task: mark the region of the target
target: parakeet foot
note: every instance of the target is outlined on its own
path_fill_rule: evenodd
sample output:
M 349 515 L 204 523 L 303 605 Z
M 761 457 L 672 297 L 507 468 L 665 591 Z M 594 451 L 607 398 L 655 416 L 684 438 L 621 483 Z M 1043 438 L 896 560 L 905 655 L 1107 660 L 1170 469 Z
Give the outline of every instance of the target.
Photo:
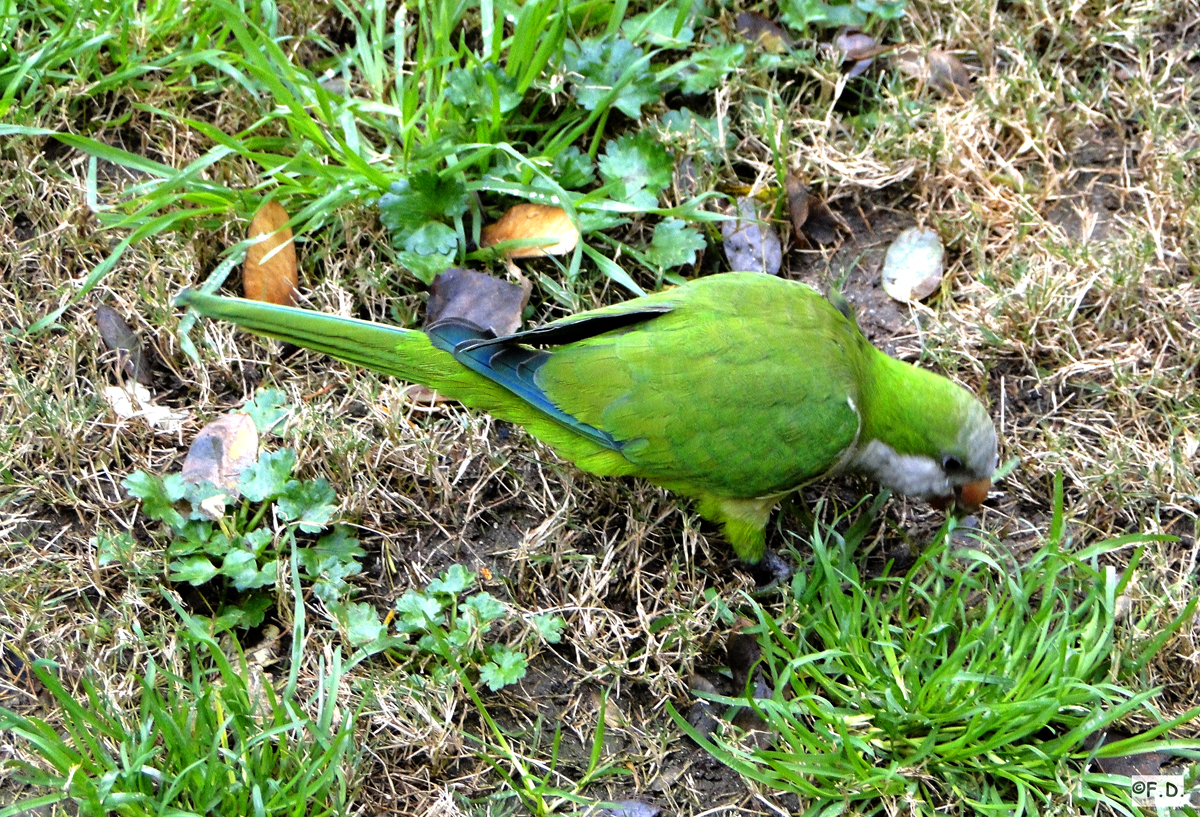
M 765 548 L 762 559 L 754 564 L 748 565 L 757 585 L 755 595 L 773 592 L 778 587 L 785 584 L 791 578 L 793 571 L 791 565 L 773 550 Z

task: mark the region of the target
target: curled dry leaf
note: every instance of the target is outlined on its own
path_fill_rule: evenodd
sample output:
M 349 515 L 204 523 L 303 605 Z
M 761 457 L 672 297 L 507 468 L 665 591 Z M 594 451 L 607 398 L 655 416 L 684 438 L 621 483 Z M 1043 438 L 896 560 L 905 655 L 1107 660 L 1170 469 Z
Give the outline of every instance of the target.
M 236 492 L 240 474 L 255 462 L 258 454 L 259 436 L 253 419 L 243 412 L 231 412 L 207 424 L 195 436 L 182 466 L 182 477 L 184 481 L 193 484 L 207 482 L 232 494 Z
M 520 328 L 522 312 L 529 299 L 531 284 L 523 277 L 519 286 L 487 274 L 459 268 L 452 268 L 436 276 L 431 287 L 431 296 L 428 304 L 425 325 L 429 326 L 447 319 L 465 320 L 483 329 L 489 329 L 498 336 L 510 334 Z
M 505 253 L 511 259 L 567 254 L 573 251 L 581 236 L 567 213 L 559 207 L 537 204 L 520 204 L 512 207 L 496 222 L 483 228 L 480 241 L 481 247 L 490 247 L 507 241 L 522 240 L 527 241 L 540 240 L 537 245 L 515 247 Z
M 888 248 L 883 265 L 882 278 L 883 287 L 889 296 L 901 302 L 914 303 L 928 296 L 938 289 L 942 280 L 944 250 L 939 236 L 935 231 L 924 228 L 909 228 L 901 233 Z
M 248 248 L 243 270 L 243 285 L 245 298 L 288 306 L 295 302 L 297 287 L 297 262 L 292 230 L 285 226 L 289 218 L 287 213 L 277 202 L 268 202 L 256 213 L 249 226 L 248 237 L 252 239 L 264 235 L 268 236 Z
M 769 18 L 759 13 L 746 11 L 738 14 L 735 21 L 738 32 L 741 36 L 750 41 L 755 42 L 765 51 L 775 54 L 780 54 L 794 46 L 794 42 L 788 33 L 780 26 Z
M 125 372 L 139 383 L 145 386 L 151 385 L 152 380 L 143 350 L 135 334 L 116 310 L 102 304 L 95 309 L 95 318 L 103 341 L 109 349 L 117 352 L 120 363 Z
M 600 817 L 657 817 L 663 809 L 655 805 L 638 800 L 621 800 L 619 801 L 605 801 L 606 805 L 594 813 Z
M 953 55 L 938 49 L 933 49 L 926 54 L 910 48 L 896 56 L 896 67 L 901 73 L 933 88 L 944 95 L 964 97 L 970 93 L 971 89 L 970 75 L 964 65 Z
M 869 35 L 856 29 L 842 29 L 834 39 L 834 46 L 843 54 L 843 63 L 852 63 L 847 75 L 852 78 L 862 75 L 871 65 L 875 56 L 881 53 L 878 41 Z
M 437 392 L 421 384 L 412 384 L 398 391 L 398 395 L 403 405 L 421 408 L 428 408 L 448 401 Z
M 105 388 L 102 393 L 105 399 L 118 417 L 122 419 L 130 419 L 141 418 L 152 428 L 164 434 L 173 434 L 181 425 L 187 414 L 153 404 L 151 393 L 139 383 L 132 383 L 125 386 L 110 386 Z
M 835 212 L 823 201 L 810 193 L 807 200 L 807 218 L 804 225 L 805 234 L 814 242 L 823 246 L 834 244 L 839 241 L 842 232 L 850 233 L 851 231 L 845 219 Z
M 782 262 L 782 247 L 779 237 L 771 227 L 758 219 L 754 199 L 746 197 L 737 199 L 738 217 L 722 221 L 721 227 L 724 238 L 724 249 L 732 271 L 756 271 L 774 275 L 779 273 Z
M 785 179 L 785 187 L 790 216 L 792 222 L 795 242 L 803 246 L 807 246 L 808 242 L 804 235 L 803 228 L 808 218 L 809 211 L 808 202 L 810 196 L 807 186 L 794 174 L 789 172 Z
M 207 424 L 195 437 L 182 466 L 182 479 L 191 485 L 207 482 L 224 492 L 202 500 L 199 510 L 208 520 L 215 521 L 224 514 L 227 496 L 236 497 L 239 478 L 243 471 L 254 464 L 258 456 L 259 436 L 253 418 L 243 412 L 232 412 Z
M 946 95 L 966 96 L 971 90 L 971 83 L 970 76 L 966 68 L 956 57 L 949 53 L 938 49 L 932 49 L 927 56 L 927 60 L 929 67 L 929 84 L 937 90 Z

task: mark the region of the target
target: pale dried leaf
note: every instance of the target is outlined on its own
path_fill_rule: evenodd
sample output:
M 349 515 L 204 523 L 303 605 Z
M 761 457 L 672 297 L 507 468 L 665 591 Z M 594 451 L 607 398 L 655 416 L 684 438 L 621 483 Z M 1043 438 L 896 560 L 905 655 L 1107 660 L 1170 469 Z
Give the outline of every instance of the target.
M 120 419 L 132 419 L 139 418 L 145 421 L 148 425 L 161 433 L 170 434 L 176 432 L 187 417 L 186 413 L 176 412 L 166 407 L 154 405 L 149 391 L 141 384 L 133 383 L 126 386 L 112 386 L 104 388 L 102 393 L 106 401 Z
M 722 231 L 724 238 L 724 247 L 731 271 L 756 271 L 774 275 L 779 272 L 782 262 L 782 247 L 779 237 L 771 227 L 758 219 L 754 200 L 750 198 L 737 198 L 739 217 L 722 221 Z
M 607 817 L 657 817 L 662 811 L 660 807 L 637 800 L 623 800 L 619 801 L 611 801 L 611 806 L 599 809 L 595 814 Z
M 834 46 L 843 53 L 843 62 L 856 62 L 873 58 L 879 53 L 879 43 L 875 38 L 859 30 L 846 28 L 840 31 L 834 38 Z
M 183 481 L 193 484 L 208 482 L 232 496 L 237 496 L 237 486 L 241 473 L 255 462 L 258 456 L 259 436 L 253 419 L 245 413 L 233 412 L 222 416 L 206 425 L 195 436 L 182 466 Z
M 243 270 L 243 285 L 245 298 L 288 306 L 295 302 L 298 282 L 297 275 L 297 261 L 292 231 L 286 224 L 289 218 L 287 213 L 277 202 L 267 202 L 256 214 L 249 225 L 248 237 L 252 239 L 262 235 L 267 237 L 248 248 Z
M 852 78 L 862 75 L 871 66 L 873 59 L 880 51 L 879 43 L 876 39 L 861 31 L 854 29 L 844 29 L 834 38 L 834 46 L 843 54 L 843 62 L 852 63 L 847 75 Z
M 449 318 L 465 320 L 483 329 L 489 329 L 498 336 L 514 333 L 520 326 L 522 313 L 531 292 L 531 284 L 522 277 L 520 286 L 480 272 L 457 268 L 452 268 L 434 278 L 427 308 L 426 327 Z
M 398 397 L 404 404 L 425 407 L 447 402 L 447 399 L 437 392 L 421 384 L 412 384 L 400 390 Z
M 935 231 L 924 228 L 909 228 L 901 233 L 889 247 L 884 260 L 882 276 L 883 287 L 889 296 L 901 302 L 914 303 L 930 295 L 938 289 L 942 281 L 944 250 L 939 236 Z
M 100 304 L 95 311 L 95 318 L 103 341 L 110 350 L 116 351 L 121 365 L 128 375 L 134 378 L 142 385 L 149 386 L 152 381 L 144 353 L 135 333 L 130 329 L 119 313 L 106 305 Z
M 522 240 L 526 241 L 539 240 L 540 244 L 513 248 L 505 253 L 510 258 L 539 257 L 545 255 L 562 255 L 573 251 L 580 237 L 579 232 L 566 212 L 559 207 L 537 204 L 520 204 L 512 207 L 496 222 L 483 228 L 480 241 L 481 247 L 490 247 L 507 241 Z
M 970 76 L 965 66 L 953 54 L 937 49 L 932 49 L 927 56 L 929 71 L 929 85 L 944 94 L 954 96 L 964 96 L 971 91 L 971 83 Z

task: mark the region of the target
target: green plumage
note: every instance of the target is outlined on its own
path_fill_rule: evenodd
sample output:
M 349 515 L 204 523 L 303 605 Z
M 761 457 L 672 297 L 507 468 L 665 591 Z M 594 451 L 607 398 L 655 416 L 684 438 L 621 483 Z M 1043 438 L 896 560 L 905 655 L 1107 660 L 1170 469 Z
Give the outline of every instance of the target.
M 541 329 L 497 341 L 477 341 L 475 372 L 462 365 L 467 345 L 438 336 L 439 349 L 426 333 L 261 303 L 185 292 L 180 300 L 202 313 L 405 380 L 422 383 L 447 397 L 522 426 L 582 468 L 600 475 L 641 477 L 698 500 L 701 515 L 722 524 L 739 557 L 754 564 L 763 556 L 765 523 L 779 497 L 821 475 L 853 464 L 869 437 L 896 439 L 886 450 L 928 459 L 982 462 L 988 452 L 958 451 L 969 436 L 986 437 L 982 430 L 963 427 L 990 423 L 975 398 L 949 381 L 889 359 L 869 344 L 850 319 L 809 287 L 757 273 L 732 273 L 700 279 L 687 285 L 559 321 Z M 556 342 L 548 355 L 529 353 L 526 342 Z M 561 414 L 557 418 L 536 406 L 547 399 Z M 994 466 L 995 431 L 988 467 L 972 466 L 971 475 Z M 887 382 L 887 394 L 872 393 L 877 382 Z M 514 360 L 513 375 L 502 367 Z

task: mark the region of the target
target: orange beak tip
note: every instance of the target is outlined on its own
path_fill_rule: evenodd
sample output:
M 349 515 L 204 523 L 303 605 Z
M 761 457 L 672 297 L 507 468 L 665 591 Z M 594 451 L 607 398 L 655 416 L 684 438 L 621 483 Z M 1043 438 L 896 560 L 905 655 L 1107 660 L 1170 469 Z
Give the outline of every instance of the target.
M 985 479 L 963 485 L 958 494 L 959 505 L 974 512 L 980 508 L 987 497 L 992 484 L 990 479 Z

